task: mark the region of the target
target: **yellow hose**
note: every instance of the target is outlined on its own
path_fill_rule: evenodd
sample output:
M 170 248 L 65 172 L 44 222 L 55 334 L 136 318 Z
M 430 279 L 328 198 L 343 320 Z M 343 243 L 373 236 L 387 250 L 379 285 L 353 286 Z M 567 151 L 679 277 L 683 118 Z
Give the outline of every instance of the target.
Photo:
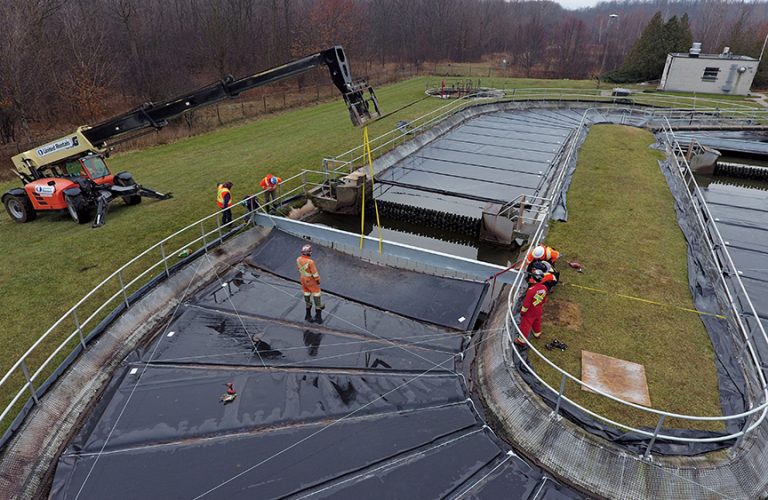
M 371 179 L 372 192 L 373 194 L 374 182 L 374 174 L 372 166 L 372 157 L 367 126 L 363 128 L 363 140 L 364 154 L 366 155 Z M 360 249 L 363 249 L 364 237 L 365 201 L 365 185 L 363 185 L 361 216 L 361 228 Z M 382 236 L 379 213 L 376 199 L 374 198 L 373 199 L 376 217 L 376 222 L 379 238 L 379 254 L 382 254 L 383 237 Z

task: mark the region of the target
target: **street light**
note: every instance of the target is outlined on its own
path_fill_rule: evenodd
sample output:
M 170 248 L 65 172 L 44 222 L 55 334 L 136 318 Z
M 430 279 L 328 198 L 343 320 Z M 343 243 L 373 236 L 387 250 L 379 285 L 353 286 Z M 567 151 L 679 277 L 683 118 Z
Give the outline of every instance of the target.
M 758 65 L 762 60 L 762 58 L 766 47 L 766 43 L 768 43 L 768 34 L 766 34 L 766 36 L 764 40 L 758 61 Z
M 606 31 L 604 51 L 598 76 L 598 80 L 601 77 L 604 69 L 610 38 L 610 31 L 611 21 L 618 18 L 618 14 L 609 14 L 606 29 Z

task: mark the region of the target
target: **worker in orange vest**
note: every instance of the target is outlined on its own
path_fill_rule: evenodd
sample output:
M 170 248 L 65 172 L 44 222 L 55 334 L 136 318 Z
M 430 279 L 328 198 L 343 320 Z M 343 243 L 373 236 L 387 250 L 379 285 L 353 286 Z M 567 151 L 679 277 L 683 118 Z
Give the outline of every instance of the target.
M 311 257 L 313 247 L 309 244 L 305 244 L 301 249 L 301 254 L 296 261 L 305 302 L 306 310 L 305 321 L 321 324 L 323 322 L 321 310 L 325 309 L 321 299 L 320 278 L 315 262 Z M 314 320 L 311 314 L 312 301 L 314 301 L 316 312 Z
M 560 253 L 551 247 L 539 244 L 526 256 L 526 266 L 529 267 L 534 261 L 546 261 L 553 265 L 554 265 L 557 260 L 560 257 Z
M 223 210 L 222 215 L 222 225 L 225 225 L 231 222 L 232 218 L 231 212 L 232 200 L 231 189 L 233 185 L 232 182 L 217 183 L 217 206 Z
M 548 294 L 548 290 L 545 284 L 543 284 L 544 274 L 540 269 L 534 269 L 531 273 L 532 282 L 527 291 L 521 309 L 520 331 L 524 339 L 518 334 L 514 340 L 515 344 L 525 347 L 531 329 L 533 329 L 535 339 L 542 335 L 542 325 L 543 305 L 545 302 Z
M 264 191 L 264 203 L 265 209 L 269 209 L 271 207 L 271 203 L 275 198 L 275 192 L 280 184 L 282 183 L 282 179 L 272 174 L 269 174 L 261 180 L 260 185 Z

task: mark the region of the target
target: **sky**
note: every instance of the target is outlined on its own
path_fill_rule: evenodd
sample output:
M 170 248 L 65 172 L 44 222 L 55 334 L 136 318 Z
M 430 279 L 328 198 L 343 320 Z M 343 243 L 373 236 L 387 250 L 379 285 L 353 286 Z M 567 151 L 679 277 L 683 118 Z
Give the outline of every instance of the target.
M 572 10 L 587 7 L 591 7 L 595 6 L 598 2 L 598 0 L 554 0 L 555 2 L 560 4 L 563 8 Z

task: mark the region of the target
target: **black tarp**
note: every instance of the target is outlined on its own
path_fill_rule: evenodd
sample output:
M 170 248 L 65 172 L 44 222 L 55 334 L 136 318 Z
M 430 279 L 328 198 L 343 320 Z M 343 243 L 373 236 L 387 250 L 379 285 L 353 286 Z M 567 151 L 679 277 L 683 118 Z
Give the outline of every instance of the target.
M 409 452 L 442 437 L 467 433 L 475 423 L 474 415 L 465 404 L 394 415 L 366 418 L 349 418 L 332 426 L 322 423 L 281 427 L 172 442 L 123 448 L 106 454 L 80 454 L 66 453 L 62 456 L 51 498 L 67 498 L 75 496 L 98 457 L 99 461 L 82 490 L 81 498 L 194 498 L 202 494 L 207 498 L 275 498 L 304 490 Z M 425 477 L 445 472 L 413 465 L 413 470 Z M 235 412 L 236 408 L 231 405 L 220 407 L 222 412 Z M 439 475 L 434 482 L 445 485 L 445 478 Z M 463 466 L 473 466 L 473 460 Z
M 305 304 L 301 289 L 297 284 L 269 274 L 247 269 L 229 275 L 225 287 L 216 282 L 204 290 L 197 302 L 204 306 L 234 313 L 240 315 L 253 315 L 270 320 L 279 320 L 302 323 L 304 318 Z M 325 307 L 323 327 L 341 332 L 366 335 L 370 338 L 399 339 L 406 337 L 431 338 L 428 346 L 454 351 L 458 350 L 464 340 L 463 336 L 455 331 L 450 332 L 382 310 L 365 306 L 354 301 L 341 298 L 327 293 L 322 296 Z M 435 335 L 441 332 L 445 335 Z
M 364 328 L 332 329 L 337 321 L 336 315 L 329 317 L 325 328 L 321 329 L 247 317 L 242 311 L 239 316 L 234 313 L 184 305 L 178 318 L 168 329 L 175 334 L 156 340 L 146 348 L 139 351 L 141 361 L 159 363 L 214 364 L 283 367 L 313 367 L 422 372 L 445 362 L 445 369 L 439 371 L 448 371 L 452 365 L 446 361 L 453 357 L 462 340 L 460 336 L 426 328 L 409 328 L 408 320 L 400 318 L 398 322 L 372 321 L 377 316 L 386 314 L 378 311 L 367 311 L 371 320 Z M 341 327 L 350 326 L 341 322 Z
M 516 456 L 508 459 L 506 447 L 490 432 L 470 401 L 461 373 L 465 335 L 327 294 L 326 321 L 321 325 L 304 322 L 304 301 L 297 284 L 240 264 L 183 302 L 151 341 L 130 355 L 117 371 L 85 421 L 60 458 L 51 489 L 51 498 L 275 498 L 289 495 L 343 498 L 378 497 L 431 497 L 445 494 L 496 499 L 499 490 L 539 499 L 564 491 L 572 499 L 580 495 L 544 476 L 542 472 Z M 238 396 L 227 405 L 220 401 L 230 382 Z
M 479 312 L 479 307 L 488 286 L 484 283 L 446 278 L 372 264 L 320 245 L 314 245 L 313 257 L 319 269 L 323 289 L 331 293 L 404 316 L 460 330 L 467 330 L 473 326 Z M 249 264 L 288 279 L 299 281 L 296 260 L 300 253 L 300 249 L 307 241 L 278 230 L 273 230 L 268 237 L 252 254 L 247 260 Z

